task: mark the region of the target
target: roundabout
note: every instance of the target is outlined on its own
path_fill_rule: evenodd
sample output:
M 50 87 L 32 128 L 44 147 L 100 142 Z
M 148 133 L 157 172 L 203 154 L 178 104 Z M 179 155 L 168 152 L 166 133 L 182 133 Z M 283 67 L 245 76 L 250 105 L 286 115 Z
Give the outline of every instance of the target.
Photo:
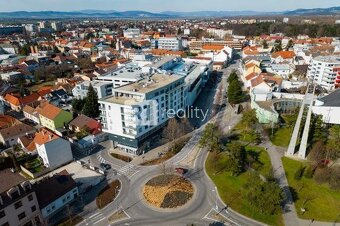
M 159 175 L 151 179 L 143 186 L 142 193 L 145 200 L 148 204 L 154 207 L 162 209 L 173 210 L 177 210 L 181 207 L 185 205 L 192 199 L 194 192 L 194 187 L 190 181 L 181 176 L 173 174 L 167 175 Z

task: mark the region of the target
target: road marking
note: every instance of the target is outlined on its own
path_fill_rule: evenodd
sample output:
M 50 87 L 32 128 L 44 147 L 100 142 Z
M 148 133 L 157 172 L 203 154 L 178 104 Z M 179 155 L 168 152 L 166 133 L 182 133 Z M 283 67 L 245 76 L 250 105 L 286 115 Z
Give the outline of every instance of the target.
M 140 171 L 138 170 L 136 171 L 131 175 L 129 175 L 129 178 L 131 178 Z
M 90 219 L 98 215 L 102 215 L 100 214 L 102 213 L 98 212 L 94 214 L 89 217 L 89 219 Z
M 99 220 L 93 223 L 94 224 L 96 224 L 100 222 L 101 221 L 105 220 L 107 218 L 105 217 L 104 217 Z

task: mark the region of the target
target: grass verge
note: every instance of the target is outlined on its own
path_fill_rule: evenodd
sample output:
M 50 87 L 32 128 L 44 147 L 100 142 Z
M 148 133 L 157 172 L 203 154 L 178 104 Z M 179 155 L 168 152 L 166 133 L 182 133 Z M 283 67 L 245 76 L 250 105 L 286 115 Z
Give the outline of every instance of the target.
M 252 206 L 247 199 L 242 196 L 244 192 L 243 185 L 248 181 L 249 177 L 247 173 L 243 173 L 236 177 L 231 175 L 231 173 L 226 171 L 221 171 L 218 173 L 215 172 L 215 166 L 214 159 L 210 153 L 206 162 L 206 171 L 209 176 L 217 187 L 220 196 L 224 202 L 234 210 L 241 214 L 253 219 L 263 222 L 270 225 L 283 225 L 283 222 L 281 213 L 275 214 L 276 215 L 261 214 L 259 210 Z M 251 151 L 255 151 L 259 153 L 258 156 L 259 167 L 256 169 L 259 173 L 264 174 L 268 173 L 271 169 L 270 159 L 266 151 L 262 148 L 251 146 L 246 147 L 247 152 Z M 217 165 L 225 165 L 227 157 L 226 153 L 222 153 L 218 161 Z
M 283 164 L 292 194 L 295 200 L 295 204 L 297 212 L 299 217 L 305 219 L 313 219 L 319 221 L 327 221 L 331 222 L 340 221 L 340 192 L 333 190 L 326 184 L 318 184 L 313 178 L 309 178 L 303 177 L 299 180 L 296 180 L 294 176 L 295 173 L 301 165 L 307 165 L 309 162 L 302 162 L 288 158 L 284 157 L 282 159 Z M 303 213 L 300 208 L 304 208 L 306 211 Z

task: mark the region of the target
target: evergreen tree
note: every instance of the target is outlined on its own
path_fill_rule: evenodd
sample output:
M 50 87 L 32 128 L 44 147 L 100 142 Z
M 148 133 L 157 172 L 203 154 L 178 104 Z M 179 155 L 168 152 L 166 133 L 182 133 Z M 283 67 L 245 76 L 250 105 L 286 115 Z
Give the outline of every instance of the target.
M 274 46 L 274 48 L 275 52 L 282 51 L 282 41 L 280 40 L 276 40 Z
M 99 108 L 98 98 L 97 94 L 91 84 L 90 85 L 88 91 L 88 92 L 83 109 L 83 114 L 89 117 L 95 118 L 99 116 L 100 113 Z
M 72 107 L 74 111 L 79 112 L 81 112 L 84 106 L 85 102 L 86 99 L 73 99 L 72 103 Z
M 263 40 L 262 45 L 263 49 L 267 49 L 268 48 L 268 44 L 266 40 Z
M 286 50 L 288 50 L 292 47 L 293 47 L 294 44 L 292 39 L 291 38 L 288 42 L 287 47 L 286 45 Z
M 228 88 L 228 92 L 227 96 L 228 96 L 229 103 L 233 104 L 237 104 L 242 102 L 244 98 L 244 95 L 241 84 L 238 80 L 234 80 L 230 82 Z
M 233 81 L 238 81 L 238 76 L 236 72 L 237 71 L 232 71 L 232 72 L 229 76 L 227 80 L 229 84 L 230 83 Z

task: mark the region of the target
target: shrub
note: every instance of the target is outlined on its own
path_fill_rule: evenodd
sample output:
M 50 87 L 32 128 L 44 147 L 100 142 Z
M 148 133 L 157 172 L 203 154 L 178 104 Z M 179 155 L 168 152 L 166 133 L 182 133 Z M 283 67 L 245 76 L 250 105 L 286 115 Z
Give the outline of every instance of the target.
M 329 184 L 331 188 L 335 190 L 339 190 L 340 188 L 340 167 L 338 166 L 334 167 L 332 167 L 332 172 L 329 179 Z
M 305 178 L 312 178 L 314 174 L 314 168 L 312 166 L 308 166 L 305 170 L 303 175 L 304 175 Z
M 317 168 L 314 173 L 314 179 L 317 183 L 321 184 L 323 183 L 327 183 L 329 180 L 331 175 L 331 171 L 328 167 L 325 167 L 321 168 Z
M 297 170 L 294 175 L 294 179 L 296 180 L 300 180 L 302 178 L 305 168 L 306 167 L 300 166 Z

